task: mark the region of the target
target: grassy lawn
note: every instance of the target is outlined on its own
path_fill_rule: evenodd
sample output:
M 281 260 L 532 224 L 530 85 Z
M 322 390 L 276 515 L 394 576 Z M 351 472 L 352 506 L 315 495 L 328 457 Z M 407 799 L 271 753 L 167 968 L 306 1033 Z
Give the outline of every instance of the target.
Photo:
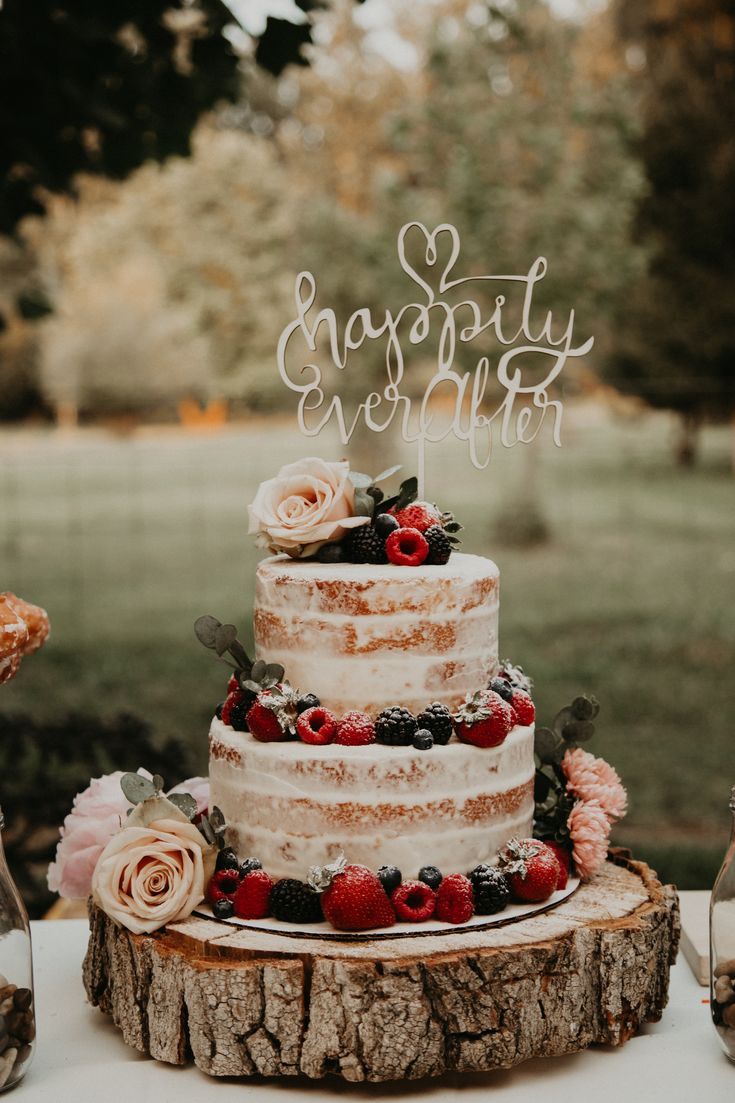
M 576 692 L 593 692 L 603 705 L 593 749 L 615 763 L 631 790 L 631 812 L 616 837 L 684 886 L 709 885 L 726 845 L 728 785 L 735 783 L 735 484 L 727 468 L 728 434 L 708 430 L 699 468 L 680 472 L 671 464 L 670 423 L 664 416 L 620 421 L 594 406 L 568 407 L 562 449 L 537 441 L 528 471 L 529 449 L 498 450 L 487 472 L 474 472 L 458 444 L 436 446 L 428 458 L 427 491 L 466 523 L 465 548 L 497 559 L 502 573 L 501 651 L 534 674 L 539 715 L 545 721 Z M 236 621 L 247 638 L 257 551 L 246 534 L 246 508 L 259 482 L 283 463 L 311 451 L 334 456 L 341 451 L 328 440 L 307 442 L 287 423 L 256 422 L 214 436 L 186 437 L 169 431 L 118 440 L 94 431 L 67 438 L 49 434 L 0 433 L 0 584 L 48 607 L 54 638 L 2 692 L 2 711 L 26 710 L 41 719 L 79 710 L 111 715 L 125 709 L 149 718 L 159 736 L 178 734 L 194 748 L 198 766 L 205 769 L 207 721 L 227 675 L 193 638 L 191 623 L 203 611 Z M 551 535 L 547 543 L 531 548 L 514 547 L 511 537 L 529 509 L 522 486 L 531 481 Z M 374 469 L 384 466 L 385 444 L 381 441 Z M 408 472 L 414 467 L 410 451 L 403 457 Z

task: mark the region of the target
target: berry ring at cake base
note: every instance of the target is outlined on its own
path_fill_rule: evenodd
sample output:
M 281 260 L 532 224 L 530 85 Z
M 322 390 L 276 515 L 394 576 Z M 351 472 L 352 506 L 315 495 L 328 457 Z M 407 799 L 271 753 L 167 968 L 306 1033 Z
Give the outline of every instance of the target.
M 417 502 L 414 478 L 388 498 L 368 476 L 314 458 L 287 466 L 261 487 L 250 511 L 255 530 L 272 553 L 257 569 L 254 608 L 255 660 L 249 657 L 234 626 L 205 615 L 194 626 L 200 642 L 231 666 L 226 696 L 211 722 L 209 780 L 194 779 L 163 795 L 163 779 L 140 772 L 95 780 L 66 819 L 54 869 L 54 885 L 90 889 L 91 935 L 83 973 L 88 999 L 112 1016 L 127 1044 L 164 1062 L 195 1064 L 213 1076 L 339 1075 L 351 1081 L 406 1079 L 511 1066 L 534 1056 L 569 1053 L 596 1043 L 623 1044 L 642 1023 L 661 1017 L 678 940 L 677 897 L 647 866 L 609 848 L 611 826 L 626 813 L 626 793 L 614 768 L 582 747 L 593 735 L 599 706 L 593 697 L 579 696 L 546 727 L 536 727 L 531 679 L 498 656 L 498 567 L 485 558 L 456 551 L 458 522 L 431 502 Z

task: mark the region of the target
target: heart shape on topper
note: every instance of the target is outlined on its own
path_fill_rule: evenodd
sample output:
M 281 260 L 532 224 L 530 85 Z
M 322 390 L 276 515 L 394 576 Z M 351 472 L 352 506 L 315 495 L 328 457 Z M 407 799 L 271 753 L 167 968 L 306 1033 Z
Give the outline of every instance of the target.
M 434 299 L 434 289 L 418 273 L 407 259 L 405 249 L 408 232 L 415 229 L 422 235 L 425 243 L 424 256 L 427 267 L 433 268 L 439 263 L 439 240 L 442 235 L 447 235 L 451 243 L 448 257 L 442 268 L 438 284 L 439 293 L 443 293 L 453 286 L 453 281 L 449 281 L 449 276 L 458 258 L 460 250 L 460 241 L 458 232 L 455 227 L 447 223 L 441 224 L 431 232 L 421 222 L 410 222 L 401 228 L 398 238 L 397 249 L 401 267 L 413 280 L 425 290 L 430 299 Z

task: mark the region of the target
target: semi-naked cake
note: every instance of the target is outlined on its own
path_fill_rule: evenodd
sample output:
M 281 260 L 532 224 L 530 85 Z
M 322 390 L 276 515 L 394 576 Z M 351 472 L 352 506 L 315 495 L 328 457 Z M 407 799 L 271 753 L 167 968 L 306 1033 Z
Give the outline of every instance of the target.
M 210 731 L 210 778 L 213 803 L 220 808 L 228 825 L 229 843 L 242 855 L 255 854 L 272 876 L 304 878 L 310 869 L 344 853 L 348 861 L 375 868 L 391 864 L 411 878 L 429 861 L 446 873 L 467 871 L 481 862 L 491 862 L 510 836 L 530 836 L 533 820 L 534 724 L 516 724 L 500 745 L 481 748 L 452 736 L 447 745 L 427 750 L 375 742 L 365 746 L 311 745 L 295 739 L 264 742 L 215 718 Z M 254 617 L 256 658 L 283 665 L 290 685 L 316 695 L 322 705 L 339 716 L 354 710 L 376 716 L 387 706 L 402 706 L 415 715 L 435 701 L 453 711 L 471 694 L 486 685 L 498 670 L 498 567 L 486 558 L 454 552 L 443 564 L 324 563 L 278 555 L 264 560 L 257 569 Z

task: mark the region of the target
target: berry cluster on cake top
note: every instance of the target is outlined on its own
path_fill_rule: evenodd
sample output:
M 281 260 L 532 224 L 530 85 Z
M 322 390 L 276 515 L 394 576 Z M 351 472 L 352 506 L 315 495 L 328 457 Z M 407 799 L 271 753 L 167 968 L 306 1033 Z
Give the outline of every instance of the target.
M 284 553 L 294 558 L 308 558 L 327 563 L 388 564 L 404 567 L 447 564 L 461 527 L 450 513 L 427 501 L 417 501 L 418 483 L 415 477 L 404 479 L 395 495 L 387 497 L 379 484 L 388 480 L 401 469 L 395 465 L 374 477 L 350 470 L 348 461 L 328 462 L 316 457 L 309 457 L 282 467 L 277 476 L 262 483 L 249 510 L 251 533 L 257 533 L 257 543 L 274 553 Z

